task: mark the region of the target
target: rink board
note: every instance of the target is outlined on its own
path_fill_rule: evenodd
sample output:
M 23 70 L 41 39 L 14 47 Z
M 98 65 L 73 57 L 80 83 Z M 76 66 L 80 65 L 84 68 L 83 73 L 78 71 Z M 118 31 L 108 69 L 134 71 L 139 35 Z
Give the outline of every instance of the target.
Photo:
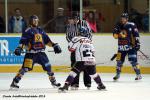
M 102 73 L 115 73 L 115 66 L 98 66 L 96 67 L 97 71 L 97 72 Z M 18 72 L 18 70 L 22 67 L 20 66 L 0 66 L 0 73 L 11 72 Z M 70 67 L 68 66 L 52 66 L 52 70 L 55 72 L 69 72 L 70 71 Z M 131 68 L 133 67 L 128 66 L 124 66 L 122 69 L 122 73 L 134 73 L 133 69 Z M 150 74 L 150 67 L 141 67 L 141 73 L 146 74 Z M 34 66 L 33 70 L 30 72 L 44 72 L 41 66 Z
M 109 62 L 110 58 L 117 52 L 117 40 L 115 40 L 112 36 L 112 34 L 99 34 L 95 35 L 94 33 L 93 40 L 96 52 L 95 54 L 97 63 L 99 63 L 97 66 L 97 71 L 99 72 L 110 73 L 114 73 L 115 71 L 115 69 L 116 61 Z M 53 50 L 53 48 L 46 48 L 46 54 L 47 54 L 53 69 L 53 71 L 58 72 L 67 72 L 71 69 L 67 67 L 71 66 L 70 65 L 70 53 L 67 49 L 67 42 L 64 34 L 51 34 L 49 35 L 52 41 L 59 43 L 62 49 L 62 53 L 56 55 L 56 54 L 52 52 L 47 52 Z M 0 64 L 0 72 L 17 72 L 19 69 L 22 63 L 20 60 L 18 63 L 13 64 L 9 62 L 4 63 L 3 60 Z M 150 60 L 146 59 L 139 51 L 138 53 L 138 58 L 142 73 L 149 74 L 150 74 Z M 149 46 L 150 40 L 150 35 L 148 34 L 144 34 L 146 35 L 141 35 L 141 49 L 146 55 L 146 56 L 150 57 L 150 44 Z M 132 68 L 129 62 L 127 60 L 129 59 L 126 59 L 126 61 L 123 68 L 123 72 L 126 73 L 134 73 Z M 3 39 L 7 39 L 9 37 L 13 37 L 17 39 L 21 35 L 10 34 L 12 35 L 9 34 L 5 35 L 0 35 L 1 39 L 0 39 L 2 43 L 1 43 L 0 47 L 2 47 L 2 44 L 6 44 L 7 42 L 1 40 Z M 9 45 L 8 50 L 12 51 L 15 47 L 17 43 L 12 40 L 11 39 L 8 43 Z M 35 65 L 33 72 L 41 72 L 43 71 L 41 67 L 36 67 Z M 14 57 L 14 59 L 19 59 L 15 56 L 6 55 L 6 50 L 3 50 L 3 54 L 7 56 L 5 57 Z M 0 59 L 3 57 L 1 49 L 0 50 Z M 11 42 L 12 43 L 16 43 L 15 46 L 12 46 Z M 23 58 L 22 56 L 21 60 Z

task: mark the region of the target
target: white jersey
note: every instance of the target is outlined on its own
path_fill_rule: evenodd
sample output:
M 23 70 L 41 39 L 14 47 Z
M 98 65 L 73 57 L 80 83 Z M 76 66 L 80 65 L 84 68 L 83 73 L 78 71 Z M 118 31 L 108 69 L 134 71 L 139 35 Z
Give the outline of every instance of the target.
M 74 37 L 70 43 L 69 41 L 69 46 L 68 47 L 69 51 L 75 51 L 76 62 L 77 61 L 90 61 L 95 62 L 94 51 L 95 53 L 94 47 L 92 41 L 93 40 L 91 40 L 86 37 L 82 37 L 76 36 L 78 37 Z

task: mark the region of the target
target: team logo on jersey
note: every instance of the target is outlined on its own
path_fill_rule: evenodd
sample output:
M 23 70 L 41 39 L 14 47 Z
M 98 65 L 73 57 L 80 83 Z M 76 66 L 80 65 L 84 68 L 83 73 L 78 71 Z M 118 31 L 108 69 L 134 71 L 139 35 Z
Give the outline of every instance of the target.
M 40 34 L 35 34 L 34 37 L 35 42 L 43 42 L 42 35 Z
M 127 31 L 126 30 L 122 30 L 120 33 L 120 37 L 122 38 L 126 38 L 127 36 Z
M 38 34 L 34 34 L 34 41 L 33 48 L 35 49 L 39 49 L 44 48 L 43 39 L 41 34 L 37 33 Z

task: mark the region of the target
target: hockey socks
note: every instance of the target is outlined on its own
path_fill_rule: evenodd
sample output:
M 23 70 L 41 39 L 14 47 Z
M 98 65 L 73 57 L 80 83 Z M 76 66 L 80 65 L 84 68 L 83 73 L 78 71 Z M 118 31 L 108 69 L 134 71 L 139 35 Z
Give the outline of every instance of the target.
M 50 73 L 46 73 L 49 75 L 49 79 L 51 83 L 51 84 L 53 87 L 57 86 L 55 87 L 60 87 L 62 85 L 59 83 L 57 83 L 55 77 L 54 78 L 54 73 L 52 72 L 48 72 Z
M 99 75 L 96 73 L 97 74 L 91 75 L 89 76 L 93 77 L 94 80 L 98 85 L 97 89 L 101 90 L 102 89 L 106 89 L 106 88 L 103 84 Z
M 19 71 L 13 80 L 10 86 L 12 88 L 19 88 L 19 86 L 17 85 L 21 79 L 24 74 L 25 73 L 29 70 L 27 68 L 23 68 L 19 70 Z

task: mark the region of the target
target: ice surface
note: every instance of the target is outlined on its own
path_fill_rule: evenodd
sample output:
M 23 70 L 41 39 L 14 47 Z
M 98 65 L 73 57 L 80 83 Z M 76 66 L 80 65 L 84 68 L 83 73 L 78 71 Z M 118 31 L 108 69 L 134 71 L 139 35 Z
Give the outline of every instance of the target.
M 9 90 L 9 85 L 11 84 L 12 80 L 16 73 L 0 73 L 0 100 L 150 100 L 150 75 L 146 74 L 142 75 L 143 77 L 144 78 L 140 81 L 136 81 L 134 80 L 135 76 L 134 74 L 122 74 L 120 80 L 117 82 L 113 82 L 112 77 L 116 74 L 100 74 L 101 77 L 103 81 L 107 88 L 107 91 L 101 91 L 97 90 L 97 86 L 93 80 L 92 85 L 92 86 L 90 90 L 87 90 L 84 86 L 82 79 L 82 75 L 80 78 L 80 85 L 79 90 L 70 90 L 65 93 L 58 93 L 58 89 L 57 88 L 53 88 L 50 83 L 46 74 L 47 73 L 29 73 L 25 74 L 19 84 L 20 88 L 19 90 L 15 91 Z M 57 81 L 63 84 L 68 74 L 69 73 L 55 73 L 55 74 Z M 22 96 L 27 96 L 25 97 L 20 97 Z M 31 96 L 35 96 L 36 97 L 31 97 Z M 17 96 L 19 97 L 14 97 Z

